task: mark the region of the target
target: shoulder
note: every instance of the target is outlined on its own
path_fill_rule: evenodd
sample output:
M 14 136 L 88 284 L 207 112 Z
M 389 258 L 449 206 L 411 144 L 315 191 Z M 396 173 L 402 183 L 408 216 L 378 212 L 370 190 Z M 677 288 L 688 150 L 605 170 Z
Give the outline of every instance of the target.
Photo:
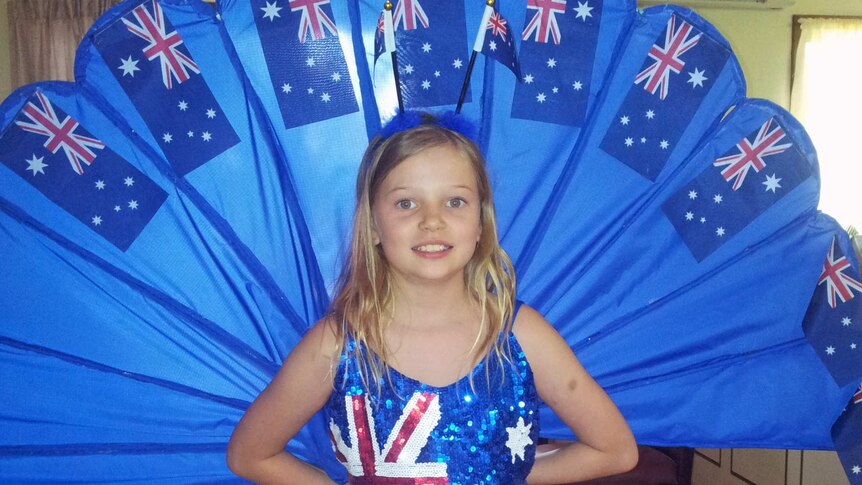
M 312 325 L 307 332 L 285 360 L 285 365 L 289 364 L 291 360 L 300 360 L 315 366 L 323 365 L 328 369 L 332 364 L 338 361 L 343 343 L 343 333 L 338 322 L 332 316 L 327 316 Z
M 552 344 L 560 344 L 564 345 L 568 348 L 562 338 L 553 326 L 545 320 L 545 318 L 534 309 L 525 304 L 521 304 L 516 315 L 512 330 L 522 348 L 529 354 L 528 348 L 535 348 L 537 351 L 541 349 L 543 345 Z

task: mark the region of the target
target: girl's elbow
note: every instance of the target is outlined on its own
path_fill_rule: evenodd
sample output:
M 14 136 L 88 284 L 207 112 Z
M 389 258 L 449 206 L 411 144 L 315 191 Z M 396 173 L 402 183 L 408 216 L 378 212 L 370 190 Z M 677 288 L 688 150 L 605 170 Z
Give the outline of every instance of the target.
M 228 444 L 226 455 L 226 462 L 227 466 L 231 472 L 240 477 L 247 477 L 248 473 L 249 462 L 247 458 L 243 456 L 243 455 L 233 440 L 231 440 Z
M 620 469 L 617 473 L 624 473 L 631 470 L 637 466 L 639 459 L 639 452 L 636 444 L 633 440 L 632 442 L 623 447 L 620 451 L 618 461 Z

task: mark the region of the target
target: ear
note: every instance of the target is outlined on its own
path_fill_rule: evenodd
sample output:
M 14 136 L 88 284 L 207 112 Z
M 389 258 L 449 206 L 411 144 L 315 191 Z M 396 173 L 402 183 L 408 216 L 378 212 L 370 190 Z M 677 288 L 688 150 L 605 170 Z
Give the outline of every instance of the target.
M 380 238 L 376 225 L 376 223 L 372 217 L 371 229 L 372 241 L 375 246 L 380 245 Z

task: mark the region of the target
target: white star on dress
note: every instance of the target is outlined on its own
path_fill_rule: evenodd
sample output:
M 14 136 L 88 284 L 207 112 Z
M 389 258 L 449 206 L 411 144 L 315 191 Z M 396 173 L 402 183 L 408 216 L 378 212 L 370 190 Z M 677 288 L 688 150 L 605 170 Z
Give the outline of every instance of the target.
M 314 93 L 314 89 L 310 87 L 306 89 L 308 94 L 312 94 Z
M 405 66 L 404 71 L 405 74 L 412 74 L 414 71 L 414 67 L 410 64 L 409 64 Z
M 333 72 L 332 76 L 331 77 L 332 81 L 337 82 L 339 82 L 341 78 L 341 74 L 337 72 Z
M 857 347 L 858 346 L 854 343 L 850 343 L 852 344 L 850 346 L 851 350 L 855 350 Z
M 777 189 L 782 187 L 779 182 L 783 179 L 779 178 L 776 178 L 776 174 L 772 174 L 771 176 L 766 175 L 766 180 L 762 184 L 766 186 L 764 191 L 771 191 L 775 194 Z
M 459 58 L 455 58 L 457 59 L 453 60 L 452 66 L 457 69 L 459 69 L 461 68 L 463 63 L 461 59 Z
M 134 185 L 134 180 L 131 176 L 127 176 L 124 180 L 124 184 L 128 187 L 130 187 Z
M 689 211 L 690 212 L 686 212 L 685 217 L 686 220 L 689 221 L 693 220 L 694 216 L 694 214 L 693 213 Z
M 131 55 L 126 59 L 121 59 L 122 64 L 117 68 L 123 70 L 123 76 L 129 75 L 133 78 L 135 72 L 141 70 L 137 66 L 138 60 L 133 60 Z
M 629 137 L 627 137 L 624 142 L 627 147 L 629 147 L 633 146 L 634 140 L 633 142 L 633 138 Z
M 708 220 L 704 217 L 701 217 L 699 221 L 702 223 L 704 223 Z
M 573 11 L 577 12 L 576 18 L 581 18 L 584 23 L 587 19 L 587 17 L 592 17 L 591 11 L 593 8 L 588 6 L 589 1 L 583 2 L 578 1 L 578 7 L 573 9 Z
M 559 91 L 557 87 L 553 87 L 552 90 L 552 92 L 556 94 Z
M 266 2 L 266 7 L 259 8 L 264 12 L 263 18 L 268 18 L 271 22 L 277 17 L 281 18 L 279 12 L 282 8 L 277 6 L 277 2 L 273 1 L 270 5 L 270 2 Z
M 690 190 L 688 194 L 689 199 L 693 200 L 697 198 L 698 194 L 695 190 Z
M 206 114 L 207 118 L 211 119 L 215 118 L 216 114 L 216 111 L 213 109 L 208 109 L 206 112 Z
M 574 90 L 576 91 L 580 91 L 583 87 L 582 83 L 579 81 L 577 81 L 572 84 Z
M 853 474 L 858 474 L 862 473 L 862 467 L 858 466 L 860 465 L 854 465 L 851 470 Z
M 307 67 L 314 67 L 316 63 L 313 57 L 308 57 L 305 62 Z
M 186 111 L 188 108 L 188 104 L 186 101 L 182 100 L 178 103 L 178 108 L 182 111 Z
M 292 86 L 288 83 L 284 83 L 286 84 L 283 84 L 281 89 L 285 94 L 289 94 L 292 90 Z
M 102 219 L 100 216 L 96 215 L 91 220 L 93 225 L 97 226 L 101 225 L 102 221 Z
M 546 99 L 546 95 L 544 93 L 540 93 L 536 96 L 536 100 L 540 103 L 544 103 Z
M 652 119 L 655 117 L 655 113 L 654 111 L 650 109 L 651 110 L 646 111 L 645 115 L 647 119 Z
M 529 435 L 532 425 L 532 423 L 525 425 L 523 417 L 519 417 L 515 427 L 507 427 L 506 430 L 508 434 L 506 445 L 510 450 L 511 454 L 512 463 L 515 463 L 516 456 L 520 458 L 523 462 L 526 446 L 533 444 L 533 442 Z
M 98 180 L 95 182 L 95 186 L 97 190 L 103 190 L 106 186 L 105 182 L 102 180 Z
M 843 317 L 841 321 L 844 327 L 845 326 L 850 326 L 852 322 L 851 318 L 846 316 L 844 317 Z
M 666 140 L 661 140 L 660 144 L 659 145 L 661 149 L 667 149 L 669 146 L 669 142 Z
M 426 90 L 430 89 L 431 85 L 430 81 L 426 79 L 421 83 L 422 88 L 425 90 Z
M 713 197 L 713 201 L 717 204 L 720 204 L 723 200 L 723 199 L 722 195 L 718 194 L 717 194 Z
M 171 133 L 164 133 L 162 137 L 163 141 L 166 143 L 171 143 L 171 142 L 173 139 L 173 137 Z
M 439 70 L 435 70 L 434 72 L 434 76 L 439 78 L 441 76 L 441 72 Z
M 329 94 L 325 92 L 321 95 L 321 101 L 327 103 L 329 102 L 331 98 Z
M 630 118 L 626 115 L 625 115 L 620 118 L 620 123 L 623 125 L 628 125 L 630 121 Z
M 31 160 L 25 160 L 28 164 L 27 170 L 31 170 L 34 177 L 37 173 L 45 174 L 44 169 L 48 165 L 43 162 L 44 157 L 38 157 L 38 159 L 34 153 Z
M 188 131 L 187 134 L 188 137 L 191 138 L 194 136 L 194 132 L 192 131 Z
M 693 88 L 698 87 L 703 87 L 703 82 L 709 79 L 704 76 L 705 72 L 695 68 L 693 72 L 689 72 L 690 79 L 686 83 L 691 83 Z
M 533 82 L 533 78 L 532 74 L 526 74 L 524 77 L 524 82 L 527 84 L 532 84 Z
M 422 46 L 422 51 L 425 53 L 427 53 L 431 51 L 432 49 L 431 44 L 427 42 L 424 42 Z
M 128 206 L 129 208 L 134 210 L 138 208 L 138 202 L 135 200 L 131 200 L 128 202 Z
M 113 209 L 115 212 L 119 212 L 121 211 L 121 207 L 119 205 L 115 205 Z
M 718 227 L 716 230 L 716 236 L 721 237 L 723 237 L 725 234 L 725 229 L 722 227 Z
M 835 348 L 832 346 L 828 346 L 825 350 L 826 354 L 831 356 L 835 354 Z
M 557 61 L 553 58 L 549 58 L 546 63 L 549 68 L 553 68 L 556 67 L 557 63 Z
M 201 136 L 203 140 L 207 142 L 211 141 L 212 137 L 212 135 L 210 132 L 206 131 L 204 131 Z

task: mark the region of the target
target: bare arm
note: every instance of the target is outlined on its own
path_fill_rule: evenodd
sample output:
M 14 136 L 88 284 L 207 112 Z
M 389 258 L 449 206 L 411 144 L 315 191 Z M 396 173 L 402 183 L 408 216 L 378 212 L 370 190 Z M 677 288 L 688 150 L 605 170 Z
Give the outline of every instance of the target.
M 537 453 L 536 461 L 528 477 L 528 483 L 535 485 L 566 483 L 626 472 L 637 464 L 637 450 L 634 438 L 622 415 L 604 391 L 589 375 L 576 358 L 569 347 L 556 330 L 531 308 L 522 305 L 516 320 L 514 331 L 532 369 L 538 394 L 571 429 L 578 436 L 578 441 L 546 453 Z
M 239 476 L 258 483 L 267 484 L 329 484 L 333 483 L 323 471 L 305 463 L 284 451 L 285 445 L 317 411 L 323 407 L 331 393 L 333 378 L 330 368 L 337 361 L 335 336 L 331 322 L 323 321 L 317 323 L 291 352 L 280 370 L 272 381 L 250 406 L 232 434 L 227 451 L 227 462 L 230 469 Z

